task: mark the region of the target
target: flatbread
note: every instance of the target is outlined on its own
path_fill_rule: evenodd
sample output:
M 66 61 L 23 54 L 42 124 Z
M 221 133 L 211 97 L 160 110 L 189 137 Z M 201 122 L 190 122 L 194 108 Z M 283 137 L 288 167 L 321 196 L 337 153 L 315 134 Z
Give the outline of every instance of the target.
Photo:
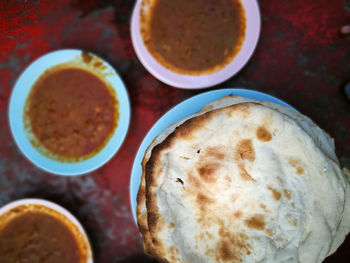
M 145 251 L 165 262 L 320 262 L 337 248 L 349 230 L 349 222 L 343 219 L 345 203 L 345 195 L 349 193 L 348 184 L 341 172 L 334 151 L 333 141 L 309 119 L 286 108 L 273 103 L 247 103 L 245 98 L 230 96 L 208 105 L 199 113 L 171 126 L 154 140 L 146 152 L 143 162 L 143 172 L 138 199 L 137 216 L 140 230 L 143 235 Z M 332 191 L 337 194 L 329 195 Z
M 202 108 L 202 110 L 195 114 L 179 121 L 170 126 L 163 132 L 153 140 L 151 144 L 146 150 L 144 157 L 142 161 L 142 172 L 141 181 L 139 189 L 137 196 L 137 220 L 139 231 L 141 232 L 143 239 L 143 246 L 145 253 L 155 256 L 157 252 L 153 247 L 153 245 L 150 234 L 148 231 L 147 213 L 146 202 L 146 191 L 145 170 L 145 166 L 151 156 L 151 152 L 154 147 L 160 143 L 180 125 L 187 120 L 195 116 L 200 115 L 211 109 Z

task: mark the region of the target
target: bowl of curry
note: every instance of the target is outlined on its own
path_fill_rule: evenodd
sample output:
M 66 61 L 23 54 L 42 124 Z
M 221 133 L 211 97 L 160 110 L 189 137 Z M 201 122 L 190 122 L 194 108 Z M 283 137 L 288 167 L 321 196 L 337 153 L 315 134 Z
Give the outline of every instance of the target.
M 29 160 L 39 167 L 51 173 L 63 175 L 77 175 L 89 172 L 103 165 L 118 151 L 127 133 L 130 119 L 130 106 L 127 92 L 122 81 L 112 66 L 100 58 L 93 54 L 77 50 L 59 50 L 45 55 L 33 62 L 20 76 L 15 85 L 10 98 L 9 113 L 10 127 L 14 138 L 20 149 Z
M 199 0 L 176 0 L 137 0 L 133 12 L 131 22 L 131 36 L 133 45 L 137 55 L 141 62 L 150 73 L 163 82 L 175 87 L 193 89 L 210 87 L 220 83 L 235 75 L 247 62 L 252 55 L 257 44 L 260 32 L 260 14 L 257 0 L 221 0 L 217 1 Z
M 93 263 L 93 257 L 91 247 L 87 236 L 83 228 L 76 218 L 64 208 L 54 203 L 45 200 L 37 199 L 24 199 L 12 202 L 0 208 L 0 262 L 26 262 L 31 263 L 44 262 L 59 263 L 63 262 L 68 263 Z

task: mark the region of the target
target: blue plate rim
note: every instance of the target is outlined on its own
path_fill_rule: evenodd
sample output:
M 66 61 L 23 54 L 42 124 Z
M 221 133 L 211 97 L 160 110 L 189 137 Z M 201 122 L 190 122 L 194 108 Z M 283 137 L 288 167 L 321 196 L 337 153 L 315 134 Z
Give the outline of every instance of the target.
M 25 78 L 24 76 L 29 72 L 35 70 L 41 72 L 43 68 L 47 69 L 57 64 L 64 63 L 71 60 L 73 56 L 79 55 L 84 50 L 76 49 L 61 49 L 46 53 L 32 61 L 19 75 L 12 89 L 8 105 L 8 120 L 12 137 L 20 151 L 32 164 L 44 171 L 55 175 L 74 176 L 85 174 L 93 171 L 101 167 L 109 161 L 118 151 L 121 147 L 127 135 L 130 124 L 131 113 L 130 100 L 125 84 L 116 70 L 106 61 L 99 56 L 91 52 L 87 52 L 95 57 L 99 58 L 106 65 L 108 70 L 112 72 L 116 82 L 118 83 L 112 85 L 116 92 L 119 103 L 119 118 L 118 125 L 112 137 L 106 145 L 100 152 L 88 159 L 77 163 L 65 163 L 52 160 L 44 156 L 37 152 L 34 157 L 32 154 L 34 150 L 32 146 L 28 148 L 28 142 L 24 142 L 23 135 L 21 135 L 18 126 L 24 126 L 17 123 L 14 114 L 20 114 L 21 117 L 23 113 L 16 112 L 15 107 L 16 99 L 21 89 L 27 92 L 24 99 L 25 101 L 31 88 L 32 87 L 20 87 L 19 85 Z M 117 132 L 121 139 L 114 143 L 114 149 L 104 153 L 104 149 L 111 148 L 110 143 Z M 39 155 L 50 164 L 55 163 L 55 166 L 60 166 L 64 168 L 57 169 L 57 167 L 47 166 L 42 161 L 38 162 Z M 59 56 L 63 57 L 61 62 L 54 63 L 48 62 L 51 57 Z M 43 66 L 39 63 L 48 64 L 50 66 Z M 103 151 L 104 157 L 100 156 Z M 70 59 L 65 60 L 66 56 Z

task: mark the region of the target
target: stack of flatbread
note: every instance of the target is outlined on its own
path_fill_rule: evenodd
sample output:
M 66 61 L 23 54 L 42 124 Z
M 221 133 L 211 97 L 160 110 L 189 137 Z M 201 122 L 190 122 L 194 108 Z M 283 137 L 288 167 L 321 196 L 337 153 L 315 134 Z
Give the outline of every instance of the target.
M 233 96 L 227 96 L 204 107 L 201 111 L 170 126 L 154 140 L 147 150 L 142 163 L 143 173 L 137 199 L 137 218 L 139 229 L 142 234 L 145 252 L 163 262 L 181 262 L 185 263 L 220 262 L 316 263 L 321 262 L 338 248 L 350 230 L 350 193 L 348 173 L 345 168 L 342 172 L 335 152 L 333 140 L 308 118 L 288 108 L 269 102 L 260 102 L 245 98 Z

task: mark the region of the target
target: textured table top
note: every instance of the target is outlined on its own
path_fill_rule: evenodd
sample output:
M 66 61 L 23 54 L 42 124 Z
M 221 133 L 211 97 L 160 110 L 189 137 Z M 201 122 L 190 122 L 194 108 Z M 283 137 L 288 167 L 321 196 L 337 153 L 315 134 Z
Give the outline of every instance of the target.
M 135 1 L 119 0 L 62 0 L 58 1 L 20 0 L 0 0 L 0 206 L 17 199 L 29 197 L 44 198 L 55 202 L 70 210 L 84 225 L 92 242 L 96 262 L 152 262 L 149 258 L 143 255 L 140 236 L 132 217 L 129 199 L 129 178 L 134 157 L 143 138 L 152 125 L 170 108 L 187 98 L 204 91 L 181 90 L 163 84 L 147 72 L 136 57 L 130 38 L 130 16 Z M 47 52 L 64 48 L 77 48 L 93 52 L 111 63 L 120 74 L 127 87 L 132 105 L 131 125 L 125 142 L 114 158 L 101 168 L 88 174 L 76 177 L 64 177 L 48 174 L 32 165 L 19 151 L 10 133 L 8 121 L 8 105 L 10 93 L 17 78 L 29 63 Z M 350 103 L 341 91 L 345 83 L 350 80 L 350 37 L 339 34 L 340 27 L 350 22 L 350 0 L 301 0 L 287 1 L 261 0 L 262 30 L 257 49 L 250 61 L 240 73 L 226 82 L 210 89 L 238 87 L 262 91 L 282 99 L 310 117 L 334 138 L 338 155 L 343 165 L 350 167 Z M 350 262 L 350 237 L 336 253 L 324 262 Z

